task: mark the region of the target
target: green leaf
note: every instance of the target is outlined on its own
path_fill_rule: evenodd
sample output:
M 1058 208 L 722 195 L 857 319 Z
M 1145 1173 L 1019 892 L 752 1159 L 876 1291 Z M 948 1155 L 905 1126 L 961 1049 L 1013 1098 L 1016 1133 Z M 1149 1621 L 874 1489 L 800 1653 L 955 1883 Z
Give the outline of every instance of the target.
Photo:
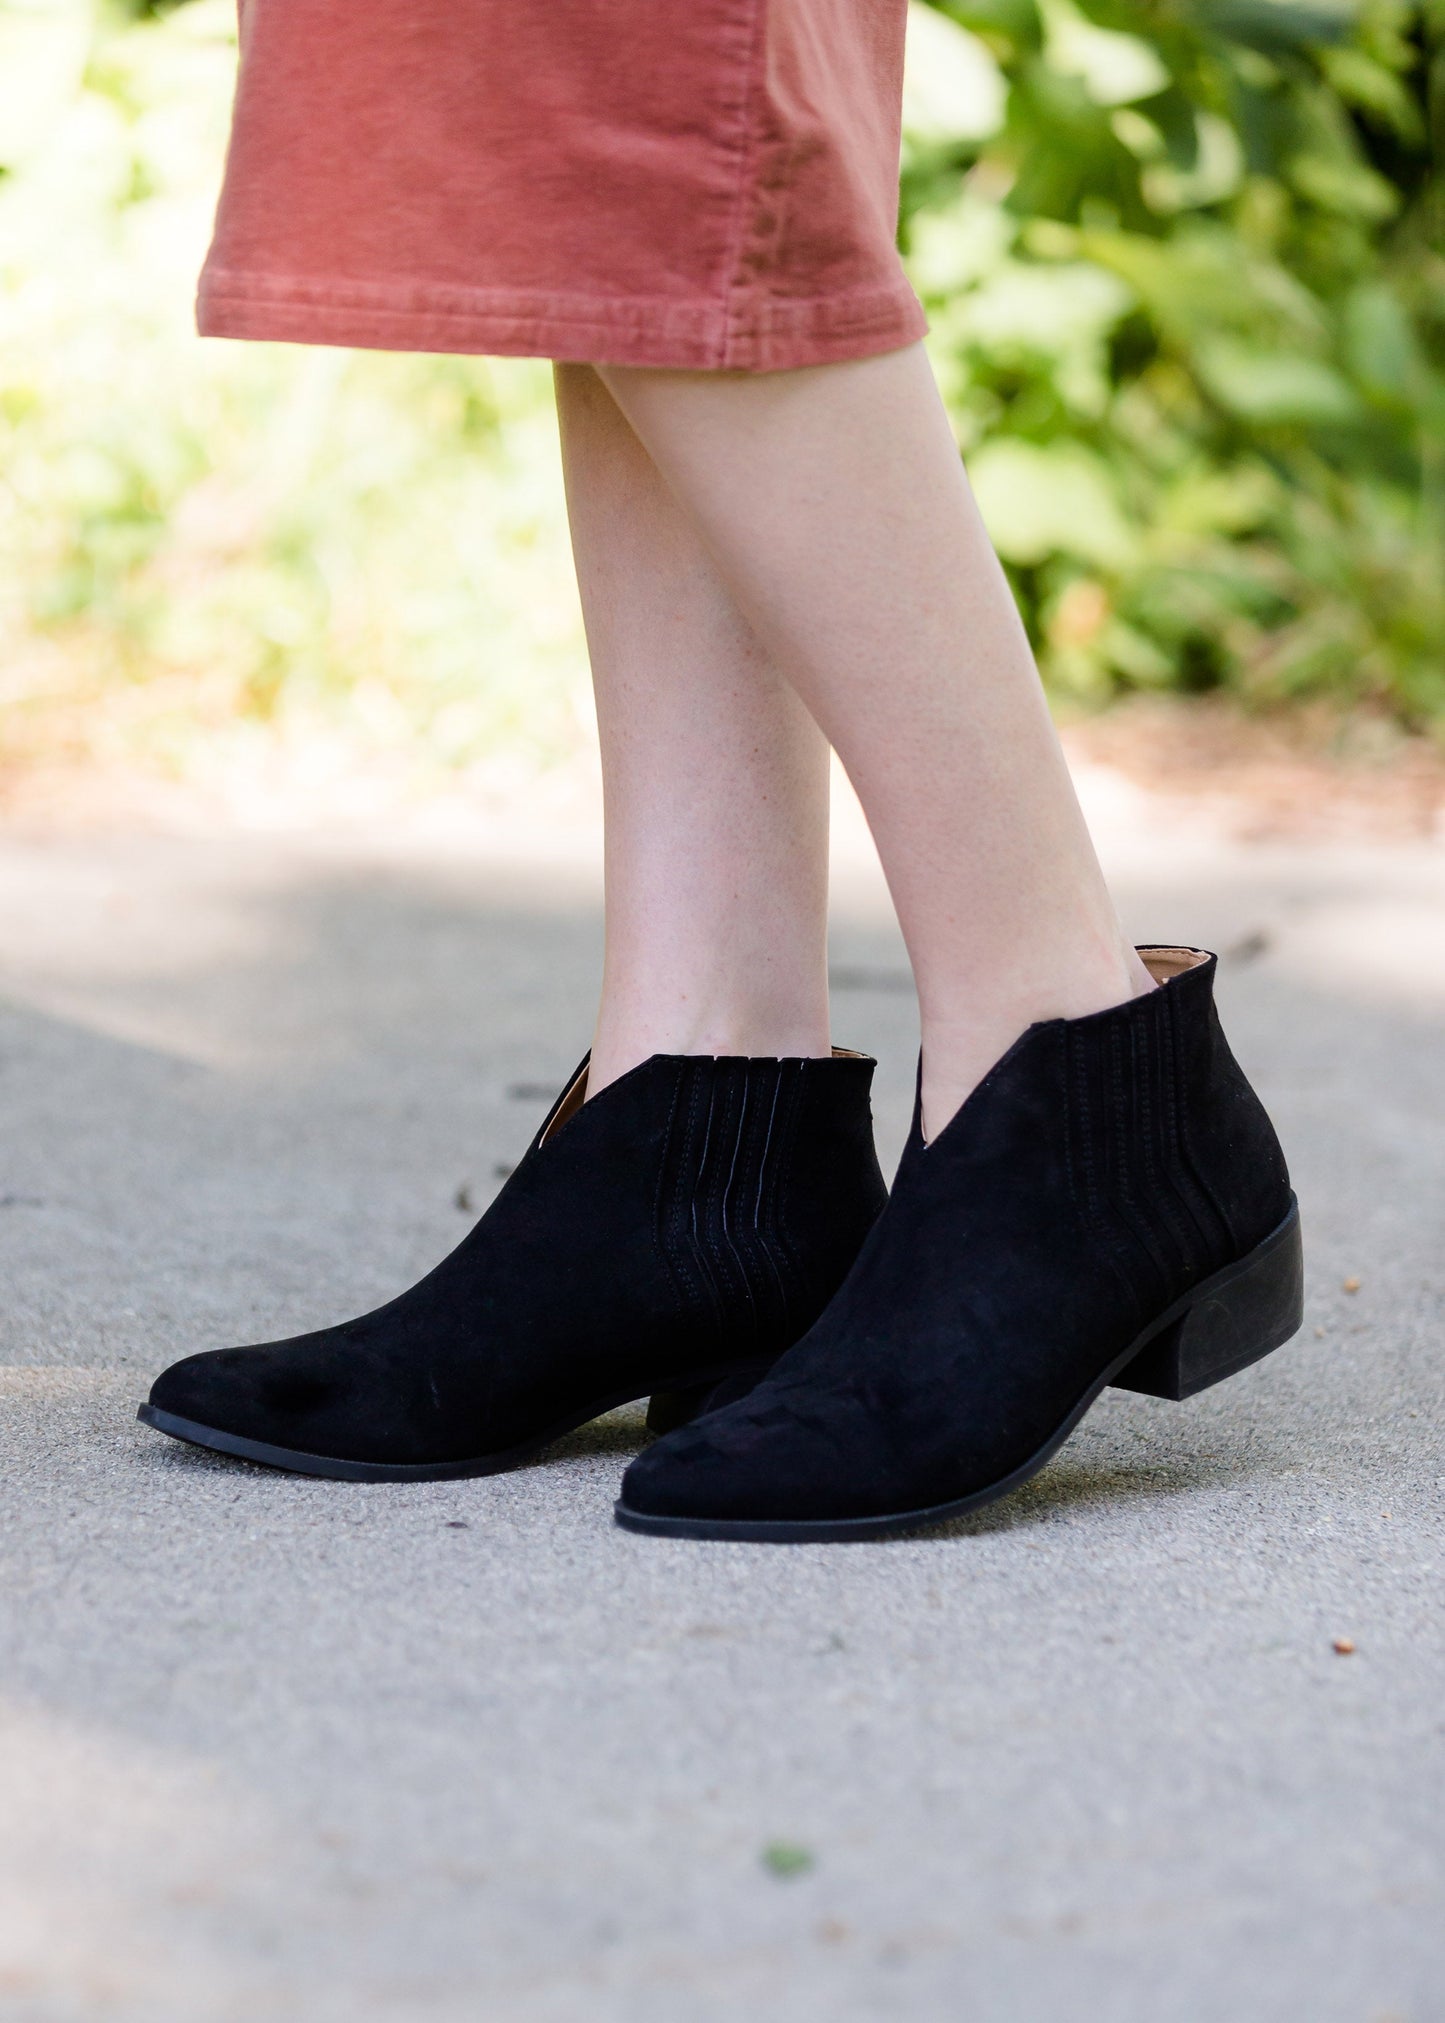
M 1157 51 L 1139 36 L 1098 27 L 1061 0 L 1053 0 L 1048 10 L 1047 54 L 1051 66 L 1063 74 L 1080 77 L 1093 103 L 1110 108 L 1155 96 L 1168 86 L 1169 75 Z
M 1292 52 L 1316 45 L 1342 41 L 1349 32 L 1357 11 L 1353 0 L 1193 0 L 1187 11 L 1205 33 L 1270 54 Z
M 1043 42 L 1043 23 L 1035 0 L 933 0 L 939 9 L 967 29 L 987 39 L 1004 38 L 1021 50 L 1038 49 Z
M 1220 337 L 1206 340 L 1195 349 L 1194 362 L 1199 378 L 1218 402 L 1239 419 L 1259 425 L 1338 425 L 1359 421 L 1363 411 L 1357 395 L 1342 375 L 1326 362 L 1309 356 L 1257 349 L 1248 343 Z
M 1083 445 L 1071 442 L 1041 445 L 998 437 L 982 446 L 969 460 L 969 473 L 989 534 L 1005 561 L 1034 566 L 1060 553 L 1107 567 L 1120 566 L 1130 555 L 1134 540 L 1123 517 L 1108 467 Z
M 1393 217 L 1399 208 L 1399 196 L 1387 180 L 1362 163 L 1332 156 L 1301 154 L 1289 162 L 1289 180 L 1300 193 L 1331 214 L 1375 224 Z
M 1249 255 L 1236 235 L 1207 221 L 1177 231 L 1166 241 L 1132 233 L 1082 232 L 1077 241 L 1079 251 L 1128 281 L 1159 327 L 1183 345 L 1211 329 L 1254 333 L 1260 337 L 1291 338 L 1296 342 L 1323 339 L 1328 322 L 1307 289 L 1281 265 Z
M 1360 48 L 1347 46 L 1321 50 L 1320 63 L 1324 76 L 1341 99 L 1365 112 L 1378 124 L 1408 143 L 1418 143 L 1424 138 L 1424 122 L 1418 105 L 1400 76 Z
M 1176 169 L 1186 171 L 1194 167 L 1198 152 L 1199 140 L 1195 106 L 1178 84 L 1171 84 L 1167 89 L 1137 103 L 1133 110 L 1151 121 L 1162 136 L 1169 160 Z
M 1406 400 L 1420 379 L 1425 364 L 1409 318 L 1394 292 L 1383 281 L 1363 284 L 1346 301 L 1343 322 L 1346 353 L 1352 372 L 1371 393 Z

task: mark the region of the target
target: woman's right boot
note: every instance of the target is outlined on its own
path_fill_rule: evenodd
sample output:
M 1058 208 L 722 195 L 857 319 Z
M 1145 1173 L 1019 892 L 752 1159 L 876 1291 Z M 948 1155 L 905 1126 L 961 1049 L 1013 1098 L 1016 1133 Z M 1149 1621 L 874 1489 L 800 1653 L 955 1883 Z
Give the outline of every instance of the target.
M 412 1480 L 488 1474 L 515 1464 L 599 1413 L 649 1393 L 671 1393 L 672 1424 L 696 1402 L 742 1394 L 817 1318 L 845 1276 L 887 1196 L 873 1146 L 869 1094 L 874 1062 L 839 1050 L 830 1059 L 654 1056 L 585 1102 L 585 1061 L 494 1202 L 458 1248 L 415 1287 L 362 1318 L 282 1342 L 194 1354 L 161 1374 L 139 1416 L 161 1432 L 219 1452 L 313 1475 L 359 1480 Z

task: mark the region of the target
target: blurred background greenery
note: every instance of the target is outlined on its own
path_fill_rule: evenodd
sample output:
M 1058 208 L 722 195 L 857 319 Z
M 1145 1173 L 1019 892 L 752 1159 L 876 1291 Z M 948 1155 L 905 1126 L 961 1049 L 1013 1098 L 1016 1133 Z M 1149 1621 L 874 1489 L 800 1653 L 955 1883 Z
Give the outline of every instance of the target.
M 1057 698 L 1093 709 L 1128 691 L 1225 692 L 1249 708 L 1361 710 L 1445 734 L 1445 0 L 914 0 L 906 110 L 902 244 L 933 323 L 931 346 L 979 495 Z M 587 734 L 586 685 L 545 365 L 199 342 L 189 307 L 219 179 L 235 58 L 233 0 L 0 0 L 0 767 L 112 759 L 185 774 L 282 741 L 348 766 L 364 751 L 419 774 L 535 764 L 575 749 Z

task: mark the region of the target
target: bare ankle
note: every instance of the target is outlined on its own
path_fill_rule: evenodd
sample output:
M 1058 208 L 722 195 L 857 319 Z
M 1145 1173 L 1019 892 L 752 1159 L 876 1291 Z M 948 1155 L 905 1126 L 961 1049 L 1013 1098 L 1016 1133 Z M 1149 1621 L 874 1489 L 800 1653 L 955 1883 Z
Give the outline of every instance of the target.
M 930 1141 L 944 1129 L 981 1080 L 1031 1024 L 1058 1018 L 1080 1018 L 1132 1000 L 1158 987 L 1136 950 L 1121 941 L 1117 949 L 1102 948 L 1092 962 L 1081 961 L 1056 975 L 1007 980 L 975 977 L 959 992 L 968 1009 L 958 1016 L 925 1010 L 922 1022 L 922 1116 L 925 1141 Z
M 623 1020 L 610 1020 L 605 1013 L 599 1024 L 591 1056 L 587 1094 L 592 1096 L 654 1054 L 756 1058 L 826 1058 L 832 1050 L 826 1011 L 814 1014 L 740 1011 L 708 1017 L 640 1015 Z

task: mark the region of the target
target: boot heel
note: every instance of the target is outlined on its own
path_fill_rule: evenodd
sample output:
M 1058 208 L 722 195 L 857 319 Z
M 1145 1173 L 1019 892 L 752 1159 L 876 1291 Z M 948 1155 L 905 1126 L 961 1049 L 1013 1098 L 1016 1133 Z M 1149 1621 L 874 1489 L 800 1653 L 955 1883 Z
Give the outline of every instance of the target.
M 767 1373 L 770 1364 L 758 1363 L 689 1387 L 654 1392 L 650 1398 L 645 1421 L 648 1432 L 663 1434 L 746 1396 Z
M 701 1414 L 714 1387 L 712 1381 L 701 1384 L 673 1390 L 652 1392 L 647 1408 L 645 1424 L 649 1434 L 662 1435 L 690 1422 Z
M 1303 1265 L 1298 1205 L 1293 1202 L 1287 1218 L 1247 1258 L 1221 1272 L 1196 1290 L 1183 1313 L 1172 1320 L 1110 1381 L 1116 1387 L 1174 1400 L 1183 1400 L 1247 1367 L 1291 1338 L 1302 1323 Z

